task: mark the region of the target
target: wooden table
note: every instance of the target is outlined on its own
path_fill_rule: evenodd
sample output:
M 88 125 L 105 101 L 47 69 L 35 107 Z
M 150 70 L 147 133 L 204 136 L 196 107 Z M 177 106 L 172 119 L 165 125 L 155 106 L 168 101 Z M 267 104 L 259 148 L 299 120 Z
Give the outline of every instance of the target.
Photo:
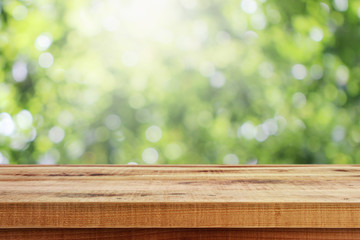
M 360 166 L 352 165 L 246 165 L 172 165 L 164 166 L 104 165 L 60 166 L 0 165 L 0 239 L 147 239 L 271 239 L 360 239 Z

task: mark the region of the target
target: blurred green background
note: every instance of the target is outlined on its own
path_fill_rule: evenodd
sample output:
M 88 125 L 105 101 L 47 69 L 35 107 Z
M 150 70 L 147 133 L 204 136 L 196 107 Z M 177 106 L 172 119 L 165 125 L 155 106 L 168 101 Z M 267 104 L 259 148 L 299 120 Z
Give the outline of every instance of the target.
M 345 164 L 360 163 L 360 43 L 360 0 L 307 1 L 295 0 L 197 0 L 78 0 L 74 1 L 48 0 L 0 0 L 0 163 L 39 164 L 212 164 L 271 164 L 326 163 Z

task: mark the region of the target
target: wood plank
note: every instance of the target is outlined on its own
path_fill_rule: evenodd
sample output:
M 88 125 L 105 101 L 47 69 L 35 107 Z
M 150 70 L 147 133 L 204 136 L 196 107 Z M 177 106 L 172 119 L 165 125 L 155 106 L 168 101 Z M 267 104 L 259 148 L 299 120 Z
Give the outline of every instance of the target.
M 341 240 L 347 240 L 360 239 L 360 229 L 113 229 L 108 229 L 0 229 L 0 239 L 15 240 L 50 240 L 83 239 L 90 240 L 94 239 L 115 240 L 121 239 L 132 240 L 181 240 L 186 239 L 209 240 L 257 240 L 261 239 L 274 240 L 332 240 L 336 239 Z
M 360 228 L 360 165 L 325 165 L 317 166 L 311 165 L 289 166 L 274 165 L 242 166 L 207 165 L 191 166 L 125 166 L 119 165 L 95 166 L 16 166 L 8 165 L 0 167 L 0 228 L 36 228 L 40 227 L 85 228 L 129 228 L 133 227 L 142 228 L 154 227 L 165 228 L 223 227 L 230 228 L 282 228 L 286 227 L 307 228 Z

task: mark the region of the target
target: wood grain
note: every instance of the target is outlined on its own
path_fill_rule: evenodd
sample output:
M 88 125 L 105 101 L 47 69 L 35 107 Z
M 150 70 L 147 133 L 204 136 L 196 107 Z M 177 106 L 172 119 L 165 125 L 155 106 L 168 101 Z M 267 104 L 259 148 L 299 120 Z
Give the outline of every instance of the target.
M 281 166 L 277 165 L 239 166 L 208 165 L 192 166 L 115 166 L 9 166 L 0 166 L 0 228 L 39 228 L 43 227 L 54 228 L 172 228 L 269 228 L 360 228 L 360 167 L 356 165 L 319 165 Z
M 101 240 L 116 240 L 120 239 L 133 240 L 183 240 L 187 239 L 206 240 L 294 240 L 330 240 L 339 239 L 343 240 L 360 239 L 360 229 L 0 229 L 0 239 L 15 240 L 68 240 L 72 239 Z

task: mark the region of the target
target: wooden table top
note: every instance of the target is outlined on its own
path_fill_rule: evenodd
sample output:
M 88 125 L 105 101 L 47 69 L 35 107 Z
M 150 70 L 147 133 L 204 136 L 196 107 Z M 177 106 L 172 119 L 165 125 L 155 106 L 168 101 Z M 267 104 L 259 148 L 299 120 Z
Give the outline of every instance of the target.
M 46 166 L 24 165 L 2 165 L 0 169 L 0 228 L 26 228 L 30 227 L 69 228 L 111 227 L 116 228 L 214 228 L 333 228 L 360 228 L 360 166 L 356 165 L 207 165 L 156 165 L 151 166 L 117 165 L 62 165 Z

